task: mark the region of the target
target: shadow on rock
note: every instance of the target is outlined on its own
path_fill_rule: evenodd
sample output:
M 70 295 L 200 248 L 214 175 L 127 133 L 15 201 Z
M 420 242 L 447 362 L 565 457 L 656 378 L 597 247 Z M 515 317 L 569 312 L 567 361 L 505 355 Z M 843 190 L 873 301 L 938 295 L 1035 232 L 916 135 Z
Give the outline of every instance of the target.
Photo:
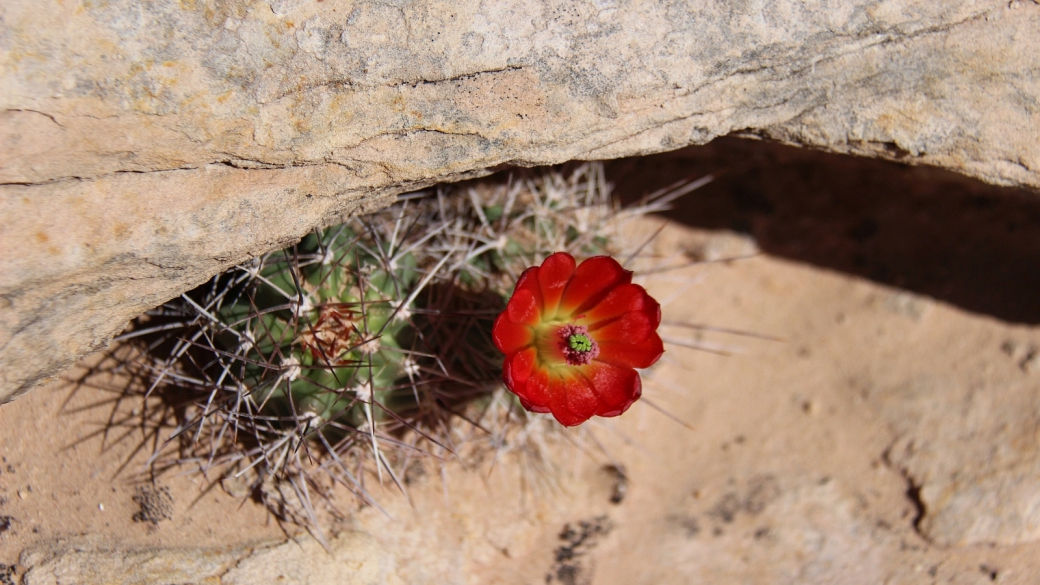
M 824 153 L 776 144 L 726 137 L 705 145 L 653 156 L 609 162 L 607 173 L 623 200 L 632 200 L 680 180 L 715 173 L 718 179 L 680 200 L 670 218 L 695 228 L 744 232 L 754 237 L 762 252 L 858 276 L 938 299 L 968 310 L 1016 323 L 1040 324 L 1040 303 L 1036 303 L 1040 277 L 1040 194 L 1020 189 L 1001 188 L 934 168 Z

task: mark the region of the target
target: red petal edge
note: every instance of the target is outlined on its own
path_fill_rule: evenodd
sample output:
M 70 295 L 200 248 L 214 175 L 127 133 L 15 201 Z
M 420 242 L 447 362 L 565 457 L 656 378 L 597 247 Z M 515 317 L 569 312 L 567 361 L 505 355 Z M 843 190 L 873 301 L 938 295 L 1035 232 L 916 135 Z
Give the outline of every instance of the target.
M 505 313 L 508 315 L 509 320 L 516 324 L 532 326 L 538 323 L 541 319 L 541 313 L 537 298 L 529 289 L 517 290 L 512 297 L 508 301 Z
M 660 311 L 659 304 L 651 297 L 647 293 L 642 286 L 629 283 L 617 287 L 612 290 L 596 305 L 583 309 L 583 324 L 590 325 L 590 328 L 608 320 L 617 318 L 627 313 L 635 311 L 646 313 L 651 319 L 655 330 L 660 320 L 659 315 Z
M 539 311 L 541 311 L 543 306 L 541 292 L 538 282 L 538 275 L 541 269 L 537 266 L 527 268 L 520 276 L 514 288 L 514 295 L 521 290 L 528 290 L 535 296 Z
M 518 396 L 520 402 L 522 407 L 531 412 L 540 413 L 548 413 L 552 411 L 547 407 L 542 407 L 533 405 L 527 401 L 523 398 Z
M 506 310 L 496 318 L 492 330 L 492 339 L 498 349 L 503 353 L 508 355 L 532 344 L 534 340 L 534 332 L 530 327 L 513 323 L 508 316 Z
M 588 377 L 592 384 L 599 399 L 600 404 L 596 414 L 600 416 L 616 416 L 627 410 L 641 395 L 641 381 L 637 372 L 631 368 L 617 366 L 603 362 L 595 362 L 590 365 L 582 368 L 582 373 Z
M 541 265 L 538 275 L 538 279 L 542 295 L 544 313 L 549 318 L 555 317 L 563 294 L 575 271 L 575 261 L 572 255 L 565 252 L 557 252 L 547 257 Z
M 550 386 L 549 375 L 547 371 L 543 369 L 535 369 L 529 378 L 525 390 L 525 395 L 520 397 L 527 400 L 530 406 L 528 409 L 533 412 L 545 413 L 550 411 Z
M 621 367 L 632 368 L 647 368 L 655 364 L 664 352 L 663 344 L 659 335 L 655 332 L 640 343 L 634 344 L 624 342 L 606 341 L 599 341 L 599 354 L 594 360 Z
M 535 369 L 537 354 L 537 350 L 533 347 L 528 347 L 507 357 L 510 363 L 511 373 L 514 382 L 519 383 L 526 383 Z
M 550 376 L 549 394 L 551 411 L 555 419 L 565 426 L 575 426 L 586 421 L 594 415 L 600 407 L 600 403 L 590 381 L 576 372 L 570 372 L 566 374 L 555 374 Z
M 585 260 L 576 268 L 572 277 L 565 290 L 560 304 L 561 310 L 573 314 L 580 313 L 597 304 L 613 289 L 631 282 L 632 272 L 624 270 L 618 262 L 609 256 L 596 256 Z
M 602 322 L 597 326 L 588 327 L 597 343 L 610 342 L 632 344 L 637 344 L 643 342 L 653 333 L 655 328 L 651 320 L 644 312 L 634 311 L 625 314 L 614 320 Z

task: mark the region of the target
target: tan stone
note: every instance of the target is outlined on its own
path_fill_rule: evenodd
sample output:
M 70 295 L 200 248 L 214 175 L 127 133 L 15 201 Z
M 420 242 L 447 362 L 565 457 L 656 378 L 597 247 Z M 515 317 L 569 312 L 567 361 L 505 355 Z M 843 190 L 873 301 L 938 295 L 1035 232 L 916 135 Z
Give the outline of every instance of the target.
M 181 583 L 220 584 L 220 576 L 234 566 L 237 560 L 249 555 L 251 548 L 227 549 L 166 548 L 158 549 L 123 547 L 94 538 L 64 539 L 43 543 L 24 552 L 19 561 L 23 566 L 30 568 L 23 577 L 24 585 L 56 585 L 64 583 L 83 583 L 176 585 Z
M 393 566 L 393 557 L 382 552 L 374 539 L 361 533 L 344 532 L 329 540 L 327 550 L 311 537 L 303 537 L 296 541 L 221 548 L 205 547 L 168 547 L 154 548 L 114 545 L 95 538 L 63 539 L 42 543 L 25 551 L 20 558 L 20 565 L 29 568 L 23 578 L 25 585 L 57 585 L 63 583 L 100 583 L 126 585 L 175 585 L 186 583 L 221 585 L 259 585 L 265 583 L 328 585 L 365 585 L 373 583 L 400 584 L 400 580 L 388 572 Z
M 312 538 L 306 537 L 257 551 L 241 561 L 220 579 L 220 585 L 250 585 L 273 582 L 289 585 L 367 585 L 371 584 L 404 585 L 403 581 L 393 572 L 396 563 L 393 555 L 380 546 L 377 540 L 366 534 L 358 532 L 344 532 L 329 541 L 328 551 Z
M 290 1 L 60 3 L 43 10 L 32 0 L 13 0 L 0 6 L 0 250 L 0 401 L 13 398 L 109 340 L 131 317 L 193 286 L 227 266 L 292 241 L 332 216 L 375 208 L 405 189 L 471 175 L 502 164 L 535 165 L 663 151 L 737 132 L 844 152 L 947 167 L 994 183 L 1040 187 L 1040 78 L 1036 74 L 1035 48 L 1040 42 L 1040 6 L 1034 2 L 897 0 L 832 3 L 792 0 L 764 4 L 524 0 L 444 2 L 422 0 L 401 5 L 340 0 L 317 3 Z
M 925 372 L 884 391 L 887 418 L 901 435 L 888 451 L 888 459 L 903 471 L 918 495 L 921 508 L 918 529 L 928 538 L 940 545 L 1015 544 L 1040 539 L 1040 435 L 1040 407 L 1035 388 L 1027 379 L 996 382 L 982 379 L 964 380 Z M 1001 364 L 1011 378 L 1027 378 L 1014 370 L 1014 364 Z

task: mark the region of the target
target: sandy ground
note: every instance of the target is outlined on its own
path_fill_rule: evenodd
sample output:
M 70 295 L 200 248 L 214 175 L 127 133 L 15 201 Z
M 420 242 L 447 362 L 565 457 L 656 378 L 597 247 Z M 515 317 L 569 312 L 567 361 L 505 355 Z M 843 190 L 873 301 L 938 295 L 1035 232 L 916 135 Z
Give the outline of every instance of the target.
M 327 528 L 340 535 L 328 555 L 304 535 L 288 549 L 270 548 L 290 534 L 253 500 L 232 497 L 195 474 L 169 474 L 144 484 L 139 435 L 105 434 L 110 392 L 61 381 L 0 408 L 0 583 L 17 582 L 89 583 L 105 563 L 124 572 L 109 582 L 160 582 L 142 560 L 172 553 L 215 555 L 214 566 L 177 582 L 331 582 L 313 566 L 335 565 L 357 583 L 556 583 L 565 584 L 806 583 L 1040 583 L 1039 527 L 1025 524 L 1005 530 L 999 543 L 964 535 L 929 525 L 920 490 L 940 475 L 920 472 L 920 460 L 906 454 L 907 440 L 966 477 L 979 460 L 940 430 L 963 422 L 982 388 L 1000 392 L 969 424 L 981 430 L 1014 426 L 1034 430 L 1017 435 L 1026 465 L 1040 440 L 1040 372 L 1029 367 L 1027 347 L 1040 347 L 1037 271 L 1039 201 L 944 174 L 732 140 L 661 157 L 614 163 L 615 179 L 628 194 L 690 174 L 726 167 L 727 175 L 683 204 L 654 245 L 661 255 L 713 260 L 764 252 L 742 260 L 706 263 L 648 276 L 643 282 L 664 304 L 665 321 L 704 324 L 780 337 L 778 341 L 665 325 L 668 353 L 646 377 L 644 398 L 625 416 L 572 431 L 580 449 L 560 443 L 548 476 L 521 469 L 516 460 L 457 462 L 411 480 L 407 497 L 391 488 L 376 491 L 384 511 L 354 507 L 345 493 L 334 500 L 350 517 Z M 980 430 L 974 444 L 1004 439 Z M 696 345 L 733 354 L 727 357 L 683 346 Z M 662 220 L 652 219 L 642 229 L 653 231 Z

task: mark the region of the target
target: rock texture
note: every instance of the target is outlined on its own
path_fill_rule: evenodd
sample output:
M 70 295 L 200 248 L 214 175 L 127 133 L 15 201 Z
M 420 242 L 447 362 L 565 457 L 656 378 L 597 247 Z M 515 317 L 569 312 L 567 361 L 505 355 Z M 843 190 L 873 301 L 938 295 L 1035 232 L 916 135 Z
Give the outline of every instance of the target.
M 250 585 L 274 582 L 290 585 L 341 585 L 398 584 L 404 583 L 387 572 L 394 562 L 392 556 L 382 553 L 374 539 L 361 533 L 344 532 L 331 539 L 327 551 L 315 540 L 307 538 L 281 543 L 270 543 L 234 548 L 147 548 L 128 545 L 120 546 L 90 538 L 64 539 L 41 544 L 26 551 L 20 557 L 19 564 L 29 568 L 22 577 L 24 585 L 57 585 L 63 583 L 104 583 L 174 585 L 186 583 L 200 583 L 218 585 Z
M 503 164 L 534 165 L 663 151 L 738 131 L 833 150 L 947 167 L 998 184 L 1040 187 L 1040 66 L 1033 55 L 1040 40 L 1040 4 L 1005 0 L 785 1 L 728 3 L 519 0 L 378 2 L 273 0 L 269 2 L 65 2 L 41 11 L 32 0 L 16 0 L 0 6 L 0 250 L 0 402 L 17 396 L 105 342 L 136 314 L 204 280 L 224 267 L 290 242 L 320 223 L 388 203 L 394 194 L 437 181 L 458 179 Z
M 33 547 L 22 554 L 19 562 L 22 566 L 31 567 L 21 578 L 24 585 L 57 585 L 63 583 L 152 583 L 164 585 L 173 585 L 181 583 L 219 583 L 219 576 L 233 567 L 238 559 L 249 556 L 250 549 L 166 549 L 161 551 L 119 546 L 104 542 L 100 539 L 81 538 L 77 539 L 63 539 Z
M 1040 539 L 1040 396 L 1037 392 L 1037 379 L 1025 371 L 1004 380 L 967 379 L 923 373 L 878 392 L 886 401 L 886 413 L 900 436 L 887 453 L 888 460 L 904 472 L 921 506 L 918 528 L 927 537 L 940 545 L 999 544 L 1016 544 Z M 1006 369 L 1014 370 L 1013 364 L 1004 364 Z

